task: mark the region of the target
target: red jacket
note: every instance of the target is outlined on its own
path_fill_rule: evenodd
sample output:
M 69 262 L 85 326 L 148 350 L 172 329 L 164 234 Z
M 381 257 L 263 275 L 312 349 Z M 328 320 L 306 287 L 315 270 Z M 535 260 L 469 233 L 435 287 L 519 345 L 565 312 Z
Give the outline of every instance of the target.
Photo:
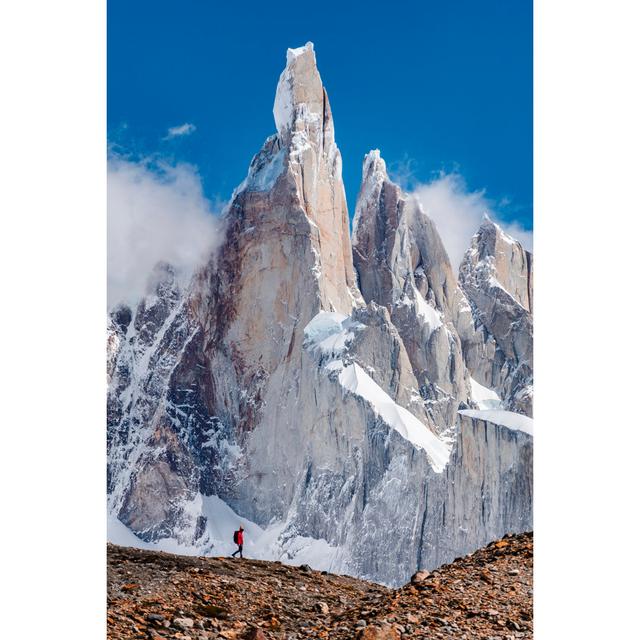
M 237 543 L 238 545 L 242 545 L 243 543 L 243 531 L 239 530 L 237 532 Z

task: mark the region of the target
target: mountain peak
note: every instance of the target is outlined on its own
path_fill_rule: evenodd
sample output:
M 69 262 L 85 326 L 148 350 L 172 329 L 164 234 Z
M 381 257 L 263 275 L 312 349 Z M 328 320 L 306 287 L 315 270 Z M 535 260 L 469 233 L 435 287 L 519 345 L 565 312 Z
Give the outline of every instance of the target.
M 484 212 L 482 217 L 482 221 L 481 226 L 494 226 L 495 224 L 490 217 L 487 212 Z
M 499 250 L 496 243 L 505 243 L 508 245 L 518 245 L 522 248 L 522 244 L 517 239 L 510 235 L 496 222 L 491 219 L 487 213 L 484 212 L 482 222 L 477 233 L 479 243 L 484 247 L 484 251 L 488 251 L 492 254 Z
M 352 225 L 352 241 L 354 246 L 358 244 L 358 228 L 364 211 L 370 203 L 378 200 L 383 184 L 388 178 L 385 160 L 381 157 L 379 149 L 373 149 L 368 152 L 363 159 L 361 187 L 356 205 L 356 209 Z
M 317 67 L 313 43 L 309 42 L 301 47 L 287 50 L 287 64 L 280 76 L 275 97 L 273 111 L 276 127 L 280 135 L 292 129 L 297 118 L 301 116 L 307 119 L 318 119 L 323 117 L 325 100 L 323 86 Z
M 299 57 L 305 55 L 312 55 L 315 64 L 314 44 L 310 41 L 301 47 L 295 48 L 287 48 L 287 65 L 289 65 L 295 60 Z
M 386 164 L 383 158 L 381 157 L 379 149 L 373 149 L 366 154 L 363 163 L 363 181 L 375 177 L 381 179 L 388 178 Z

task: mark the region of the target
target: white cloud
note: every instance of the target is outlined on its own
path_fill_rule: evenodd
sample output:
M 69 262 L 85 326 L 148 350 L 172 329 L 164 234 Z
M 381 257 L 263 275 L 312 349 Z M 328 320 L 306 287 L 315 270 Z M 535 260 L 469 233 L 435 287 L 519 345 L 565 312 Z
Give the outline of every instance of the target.
M 184 123 L 184 124 L 169 128 L 166 135 L 164 139 L 169 139 L 182 136 L 186 136 L 191 134 L 196 131 L 196 126 L 191 123 Z
M 484 191 L 468 191 L 464 179 L 457 173 L 445 174 L 443 173 L 430 183 L 416 185 L 412 191 L 421 203 L 425 211 L 436 225 L 456 272 L 464 254 L 469 247 L 471 239 L 481 224 L 485 213 L 495 222 L 501 226 L 505 232 L 519 240 L 530 251 L 533 243 L 533 233 L 516 223 L 503 221 L 491 201 L 486 198 Z
M 123 302 L 134 306 L 146 292 L 148 280 L 154 266 L 162 260 L 173 265 L 182 283 L 186 283 L 196 267 L 205 262 L 210 252 L 217 248 L 222 234 L 221 222 L 209 201 L 204 196 L 200 179 L 194 167 L 185 164 L 171 165 L 165 163 L 147 161 L 135 162 L 113 155 L 108 162 L 108 229 L 108 309 Z

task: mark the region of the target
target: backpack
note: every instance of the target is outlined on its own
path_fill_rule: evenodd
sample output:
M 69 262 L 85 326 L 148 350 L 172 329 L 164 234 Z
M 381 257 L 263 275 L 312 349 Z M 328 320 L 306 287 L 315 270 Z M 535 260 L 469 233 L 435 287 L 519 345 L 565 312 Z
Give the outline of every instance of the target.
M 238 531 L 234 531 L 233 538 L 234 543 L 237 544 L 238 544 Z

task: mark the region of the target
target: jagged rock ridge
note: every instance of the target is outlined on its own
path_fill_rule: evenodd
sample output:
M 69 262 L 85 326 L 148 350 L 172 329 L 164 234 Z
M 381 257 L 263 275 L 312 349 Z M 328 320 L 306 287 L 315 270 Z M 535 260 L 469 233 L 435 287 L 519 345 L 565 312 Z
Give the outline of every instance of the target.
M 429 414 L 438 425 L 453 425 L 460 402 L 468 398 L 469 390 L 464 367 L 460 340 L 454 326 L 459 316 L 463 297 L 459 289 L 445 249 L 432 221 L 427 217 L 417 199 L 406 194 L 389 179 L 384 161 L 377 150 L 366 155 L 363 166 L 363 181 L 355 213 L 353 237 L 354 261 L 363 295 L 367 302 L 373 301 L 386 307 L 405 344 L 423 399 L 429 401 Z
M 498 390 L 507 409 L 532 416 L 533 395 L 533 256 L 516 240 L 508 235 L 487 217 L 474 237 L 460 267 L 459 281 L 471 305 L 475 334 L 466 334 L 464 346 L 466 364 L 473 376 L 484 385 Z
M 120 308 L 111 313 L 108 340 L 109 395 L 108 400 L 108 492 L 112 536 L 137 534 L 139 545 L 156 543 L 190 553 L 218 552 L 229 540 L 222 524 L 242 520 L 250 525 L 257 555 L 300 562 L 393 584 L 405 581 L 418 567 L 431 568 L 509 532 L 531 529 L 531 435 L 504 425 L 497 414 L 459 415 L 459 409 L 484 409 L 476 375 L 501 407 L 519 407 L 526 338 L 505 337 L 492 313 L 483 316 L 482 295 L 494 280 L 478 277 L 457 281 L 437 231 L 415 200 L 390 181 L 378 152 L 367 155 L 354 224 L 353 258 L 341 167 L 329 102 L 317 69 L 312 44 L 287 52 L 287 64 L 278 84 L 274 108 L 277 133 L 266 140 L 225 212 L 225 240 L 184 290 L 177 285 L 170 265 L 160 265 L 148 295 L 135 310 Z M 530 283 L 509 274 L 509 263 L 495 262 L 506 292 L 530 305 Z M 501 375 L 487 376 L 493 339 L 509 364 Z M 491 255 L 490 243 L 483 243 L 482 254 Z

